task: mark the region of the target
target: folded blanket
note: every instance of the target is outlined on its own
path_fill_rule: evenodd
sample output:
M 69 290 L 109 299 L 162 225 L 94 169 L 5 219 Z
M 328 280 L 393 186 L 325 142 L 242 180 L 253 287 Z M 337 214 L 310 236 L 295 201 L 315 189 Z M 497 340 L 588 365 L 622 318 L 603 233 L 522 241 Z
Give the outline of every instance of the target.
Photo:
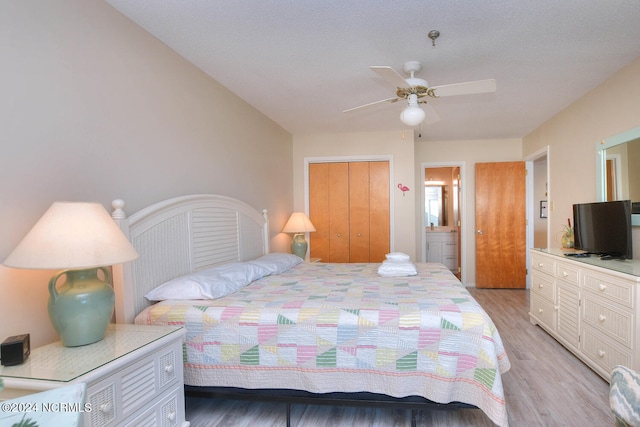
M 406 254 L 395 252 L 386 255 L 386 260 L 382 262 L 377 272 L 381 276 L 391 277 L 396 276 L 412 276 L 417 275 L 417 270 L 415 265 L 410 261 L 410 257 Z

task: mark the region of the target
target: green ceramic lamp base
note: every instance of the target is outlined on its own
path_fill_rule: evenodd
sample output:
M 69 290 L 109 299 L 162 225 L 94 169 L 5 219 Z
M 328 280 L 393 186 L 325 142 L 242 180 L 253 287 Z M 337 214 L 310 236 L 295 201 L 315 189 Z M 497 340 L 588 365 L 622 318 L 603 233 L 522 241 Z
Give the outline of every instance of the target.
M 293 242 L 291 246 L 291 250 L 293 254 L 303 259 L 305 258 L 307 251 L 308 245 L 305 239 L 304 234 L 295 234 L 293 238 Z
M 115 294 L 110 284 L 111 278 L 110 271 L 104 267 L 76 270 L 65 270 L 58 273 L 51 278 L 49 285 L 50 296 L 48 307 L 50 319 L 64 346 L 71 347 L 86 345 L 102 340 L 113 315 L 115 300 Z M 58 280 L 62 275 L 66 275 L 66 281 L 60 286 L 56 286 Z M 105 276 L 104 282 L 98 276 L 98 270 L 102 271 Z

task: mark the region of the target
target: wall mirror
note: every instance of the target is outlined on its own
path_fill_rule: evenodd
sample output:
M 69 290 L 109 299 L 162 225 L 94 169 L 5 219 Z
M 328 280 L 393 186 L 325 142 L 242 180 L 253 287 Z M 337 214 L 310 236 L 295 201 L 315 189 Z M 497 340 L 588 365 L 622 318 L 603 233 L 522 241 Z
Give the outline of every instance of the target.
M 446 227 L 455 230 L 457 221 L 459 217 L 459 181 L 460 167 L 439 167 L 437 168 L 426 168 L 424 180 L 425 217 L 425 227 Z
M 596 177 L 597 197 L 598 201 L 624 200 L 628 199 L 636 203 L 640 203 L 640 168 L 632 166 L 640 164 L 640 127 L 638 127 L 611 137 L 596 143 Z M 632 224 L 640 227 L 640 213 L 632 214 Z

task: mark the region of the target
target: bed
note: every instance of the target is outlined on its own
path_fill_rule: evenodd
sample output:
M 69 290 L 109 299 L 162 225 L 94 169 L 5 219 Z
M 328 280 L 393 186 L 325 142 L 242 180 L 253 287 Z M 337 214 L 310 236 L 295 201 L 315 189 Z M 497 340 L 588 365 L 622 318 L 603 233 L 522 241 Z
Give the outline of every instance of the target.
M 219 195 L 196 195 L 176 198 L 157 203 L 126 218 L 123 201 L 114 201 L 113 216 L 140 254 L 138 261 L 114 268 L 117 322 L 183 325 L 187 330 L 183 349 L 186 392 L 216 396 L 223 394 L 257 399 L 319 402 L 328 398 L 329 402 L 402 405 L 413 410 L 431 405 L 449 407 L 479 407 L 496 425 L 509 425 L 501 375 L 511 367 L 495 324 L 452 273 L 441 264 L 417 263 L 417 276 L 381 277 L 377 272 L 378 264 L 340 264 L 299 262 L 292 254 L 270 254 L 267 211 L 258 211 L 240 201 Z M 232 274 L 235 281 L 239 268 L 243 273 L 241 287 L 214 298 L 195 299 L 186 291 L 174 298 L 186 281 L 209 274 Z M 150 292 L 163 301 L 152 303 L 145 296 Z M 219 289 L 217 280 L 207 286 L 207 291 Z

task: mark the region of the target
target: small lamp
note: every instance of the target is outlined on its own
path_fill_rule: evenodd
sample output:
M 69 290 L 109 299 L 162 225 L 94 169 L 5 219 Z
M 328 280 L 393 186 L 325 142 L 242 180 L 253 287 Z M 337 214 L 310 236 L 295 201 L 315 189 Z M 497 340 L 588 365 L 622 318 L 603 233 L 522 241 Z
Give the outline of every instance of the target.
M 111 285 L 111 272 L 106 266 L 127 262 L 137 258 L 138 254 L 103 206 L 97 203 L 71 202 L 55 202 L 45 213 L 4 262 L 5 266 L 26 269 L 67 269 L 57 273 L 50 279 L 49 288 L 50 296 L 48 306 L 50 321 L 66 347 L 81 346 L 102 340 L 113 315 L 115 296 Z M 57 287 L 58 278 L 66 276 L 65 282 Z M 98 270 L 102 272 L 104 280 L 99 277 Z
M 293 212 L 282 231 L 286 233 L 295 233 L 293 239 L 292 245 L 291 247 L 292 253 L 304 259 L 306 255 L 308 245 L 306 241 L 303 233 L 310 232 L 316 232 L 315 228 L 305 213 L 301 212 Z

